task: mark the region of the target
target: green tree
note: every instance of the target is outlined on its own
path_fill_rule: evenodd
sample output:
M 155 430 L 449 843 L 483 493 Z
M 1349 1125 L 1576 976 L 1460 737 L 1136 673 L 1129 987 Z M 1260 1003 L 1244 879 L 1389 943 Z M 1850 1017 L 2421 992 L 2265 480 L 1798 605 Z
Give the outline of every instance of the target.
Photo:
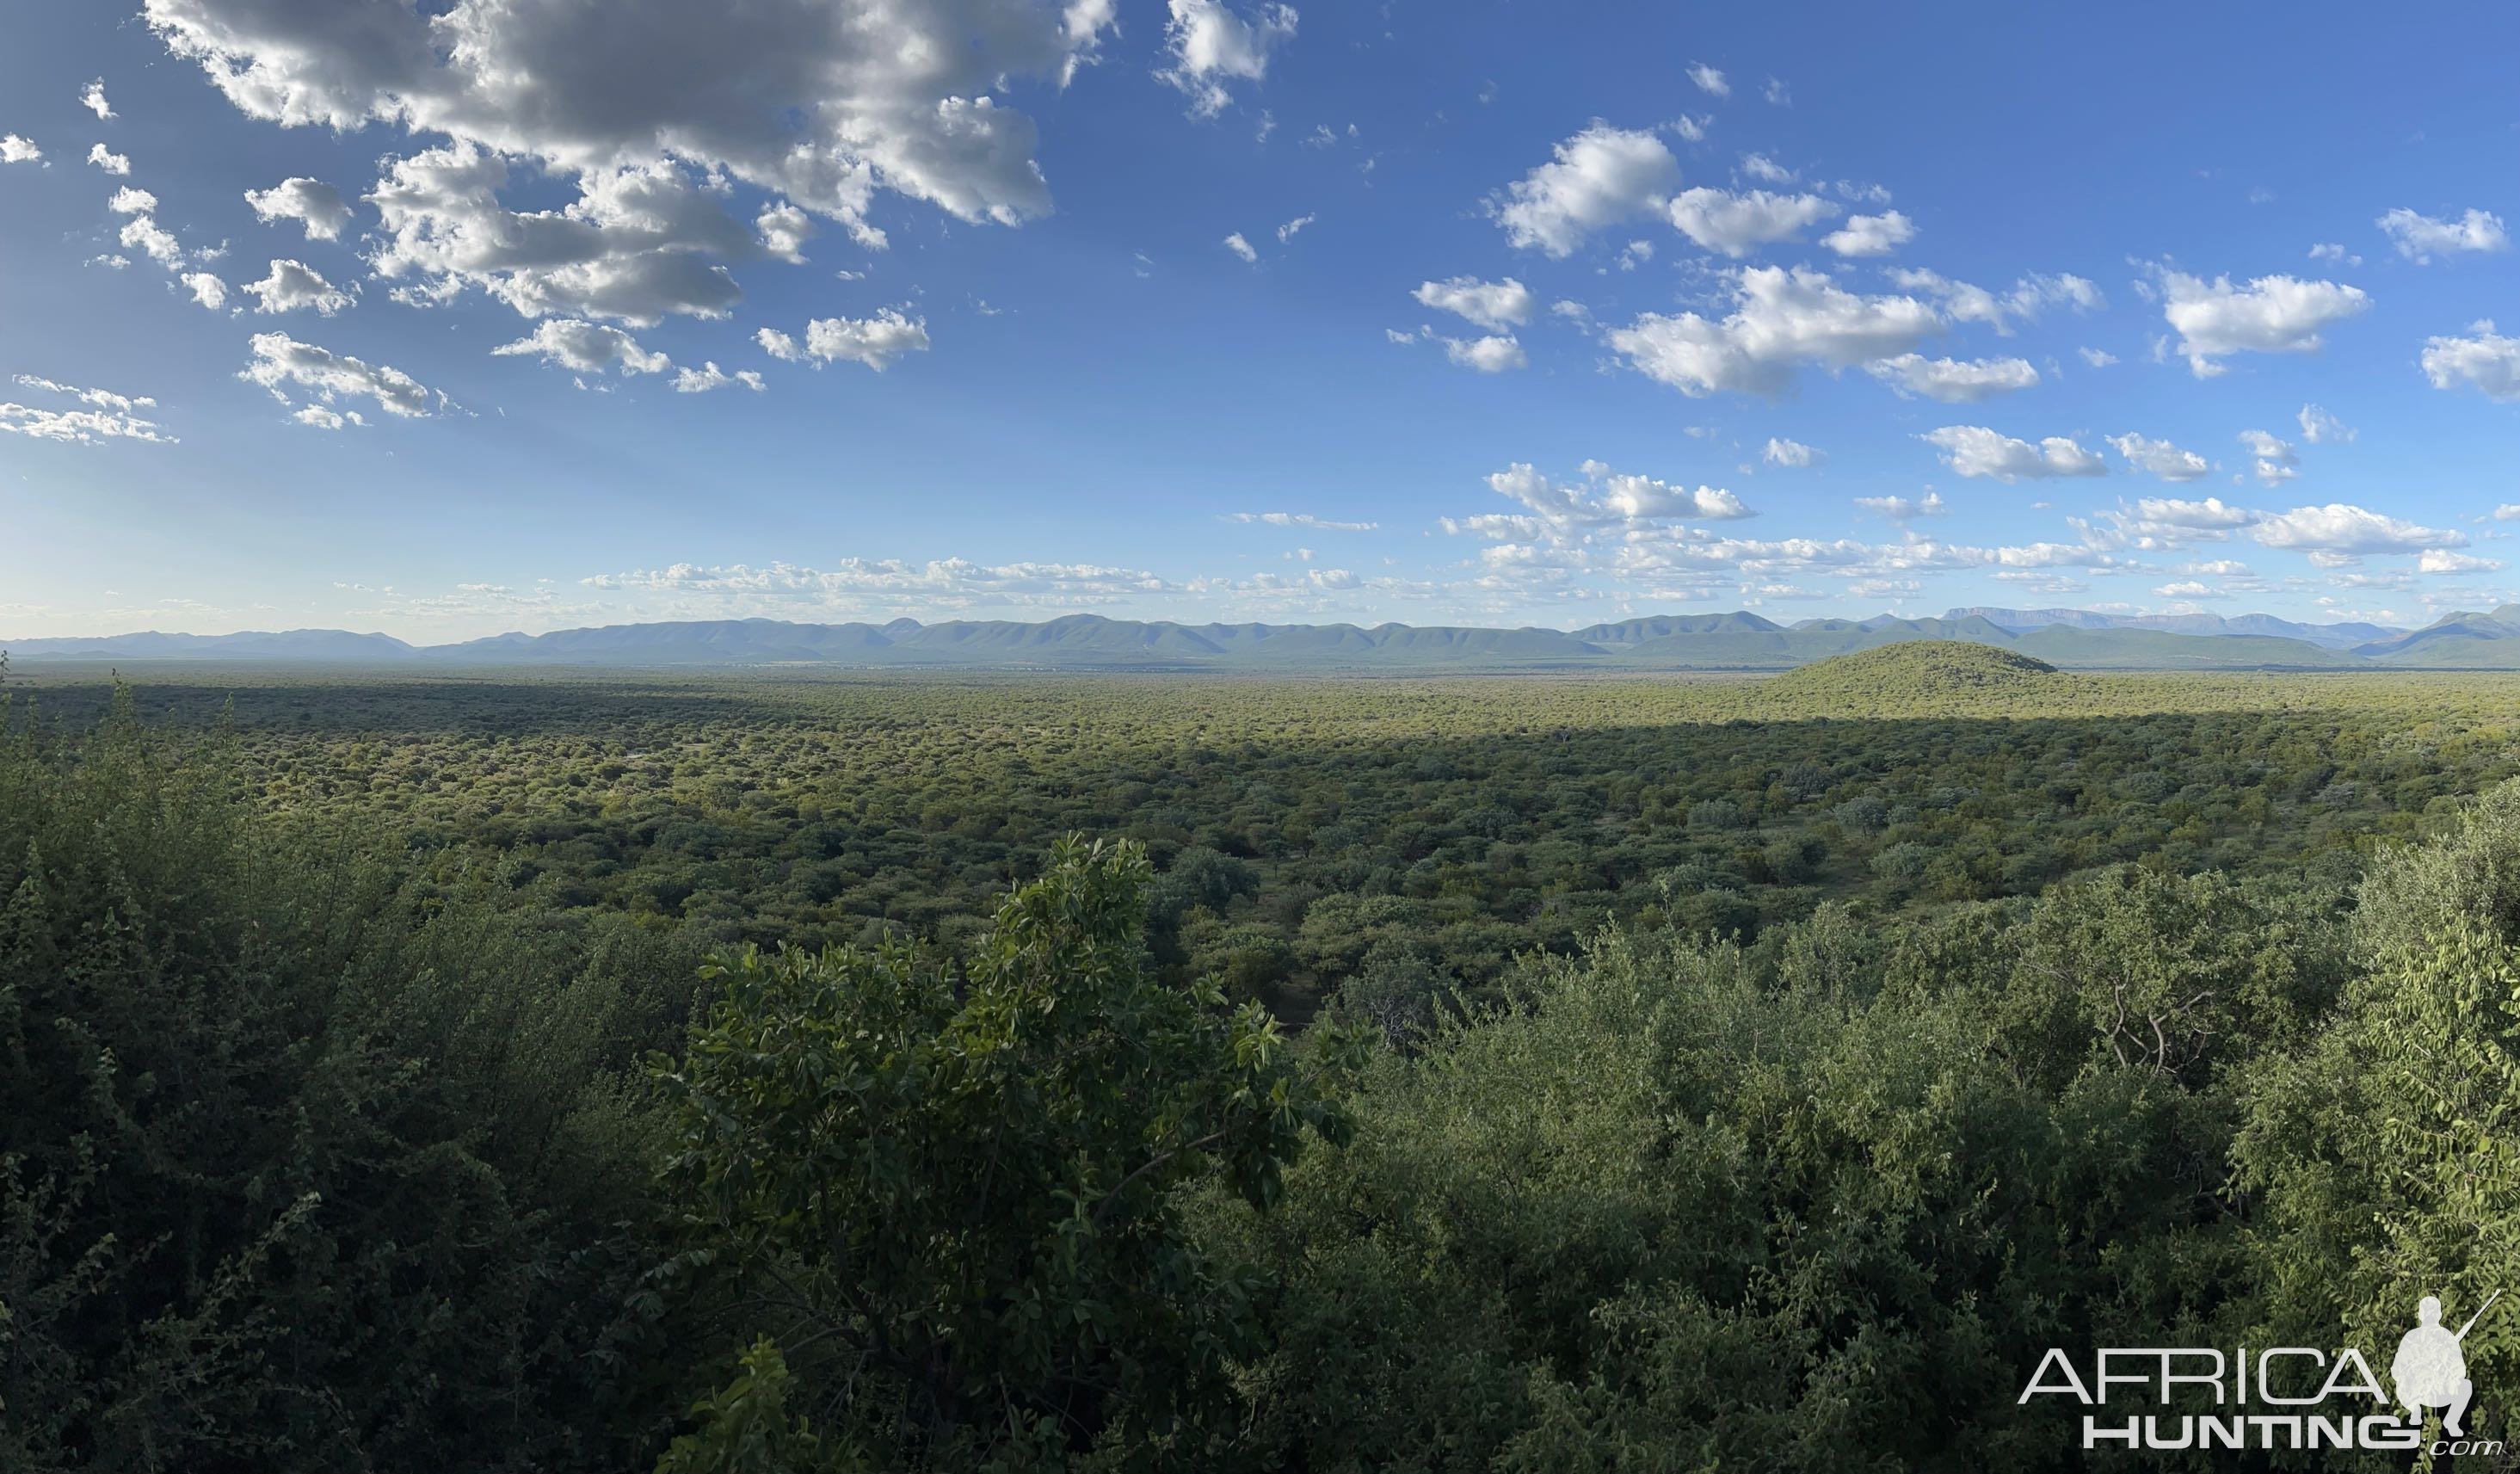
M 2385 1347 L 2410 1322 L 2419 1297 L 2437 1294 L 2455 1322 L 2497 1290 L 2520 1283 L 2520 783 L 2507 783 L 2485 796 L 2442 840 L 2383 856 L 2364 886 L 2355 931 L 2370 961 L 2310 1047 L 2262 1070 L 2252 1082 L 2250 1120 L 2235 1148 L 2243 1184 L 2266 1198 L 2256 1232 L 2262 1268 L 2264 1316 L 2278 1333 L 2326 1336 Z M 2480 1388 L 2506 1386 L 2520 1363 L 2520 1319 L 2497 1308 L 2462 1342 L 2470 1376 Z M 2508 1407 L 2485 1398 L 2468 1423 L 2471 1434 L 2509 1439 L 2519 1430 Z
M 659 1018 L 681 1018 L 660 976 L 689 975 L 693 960 L 623 924 L 559 928 L 471 895 L 408 890 L 369 852 L 311 832 L 277 830 L 245 802 L 224 753 L 174 754 L 132 721 L 127 697 L 101 731 L 44 752 L 28 737 L 0 738 L 0 1469 L 286 1474 L 297 1471 L 620 1468 L 649 1419 L 629 1391 L 651 1346 L 628 1299 L 657 1250 L 642 1239 L 652 1147 L 616 1079 Z
M 713 969 L 725 991 L 679 1066 L 661 1070 L 680 1135 L 665 1180 L 690 1247 L 676 1268 L 720 1275 L 734 1309 L 775 1339 L 796 1383 L 798 1411 L 825 1431 L 832 1467 L 1045 1467 L 1091 1449 L 1124 1461 L 1202 1449 L 1233 1406 L 1224 1365 L 1255 1344 L 1250 1276 L 1204 1254 L 1182 1229 L 1175 1189 L 1213 1178 L 1258 1208 L 1281 1196 L 1281 1171 L 1311 1132 L 1345 1140 L 1348 1121 L 1255 1004 L 1228 1010 L 1215 987 L 1170 988 L 1152 977 L 1142 939 L 1151 869 L 1135 845 L 1059 845 L 1046 876 L 1012 895 L 968 961 L 921 948 L 734 954 Z

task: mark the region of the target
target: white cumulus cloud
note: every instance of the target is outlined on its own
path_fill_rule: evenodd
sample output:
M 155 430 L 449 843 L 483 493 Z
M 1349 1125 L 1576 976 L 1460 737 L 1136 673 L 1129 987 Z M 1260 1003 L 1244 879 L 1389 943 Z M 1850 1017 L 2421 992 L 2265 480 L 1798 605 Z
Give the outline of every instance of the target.
M 2034 443 L 1982 426 L 1954 425 L 1939 428 L 1919 436 L 1942 452 L 1944 461 L 1958 474 L 1966 477 L 1989 477 L 2008 483 L 2023 477 L 2037 478 L 2096 476 L 2106 473 L 2102 458 L 2068 437 L 2052 436 Z
M 1440 282 L 1426 280 L 1412 294 L 1422 305 L 1459 316 L 1494 332 L 1502 332 L 1527 323 L 1535 305 L 1534 295 L 1518 280 L 1508 277 L 1493 283 L 1464 275 Z
M 135 411 L 157 407 L 153 397 L 126 395 L 99 388 L 83 388 L 22 373 L 14 381 L 40 396 L 65 398 L 86 407 L 73 409 L 0 400 L 0 432 L 70 444 L 94 445 L 117 439 L 156 443 L 176 443 L 158 424 L 139 416 Z
M 1701 246 L 1739 259 L 1760 246 L 1797 238 L 1806 227 L 1841 213 L 1838 206 L 1814 195 L 1783 196 L 1759 189 L 1739 194 L 1704 187 L 1686 190 L 1671 200 L 1667 211 L 1674 226 Z
M 931 343 L 923 319 L 910 318 L 897 309 L 887 308 L 867 319 L 830 318 L 809 321 L 803 344 L 776 330 L 762 329 L 755 337 L 772 356 L 787 360 L 840 361 L 860 363 L 880 372 L 907 353 L 926 351 Z
M 270 259 L 267 273 L 263 279 L 244 285 L 241 290 L 257 299 L 257 313 L 274 314 L 299 310 L 312 310 L 327 318 L 354 304 L 354 297 L 335 287 L 316 270 L 294 259 Z
M 254 335 L 248 344 L 253 358 L 239 377 L 263 387 L 287 404 L 290 389 L 307 390 L 328 406 L 342 398 L 369 398 L 388 413 L 405 418 L 424 418 L 444 401 L 407 375 L 387 366 L 375 365 L 292 338 L 283 332 Z
M 1442 338 L 1449 360 L 1457 365 L 1492 374 L 1527 367 L 1527 357 L 1513 335 L 1489 335 L 1472 340 Z
M 2007 358 L 1961 361 L 1949 358 L 1929 359 L 1918 353 L 1911 352 L 1866 365 L 1866 370 L 1905 397 L 1925 397 L 1948 403 L 1980 402 L 1999 395 L 2034 387 L 2041 381 L 2037 369 L 2025 359 Z
M 2455 531 L 2427 528 L 2407 520 L 2347 504 L 2296 508 L 2280 514 L 2267 514 L 2257 520 L 2250 534 L 2267 547 L 2353 556 L 2418 552 L 2466 546 L 2466 536 Z
M 2107 442 L 2134 468 L 2168 481 L 2184 483 L 2209 474 L 2213 468 L 2201 455 L 2181 448 L 2166 440 L 2150 438 L 2138 433 L 2131 432 L 2106 438 Z
M 260 221 L 268 224 L 290 219 L 299 223 L 307 240 L 337 241 L 351 217 L 351 211 L 335 186 L 310 177 L 294 176 L 267 190 L 246 192 L 244 198 Z
M 754 371 L 722 372 L 715 362 L 707 361 L 701 369 L 696 370 L 687 366 L 678 371 L 673 386 L 678 393 L 703 393 L 726 387 L 740 385 L 757 393 L 766 390 L 766 382 L 762 375 Z
M 398 162 L 375 193 L 389 235 L 376 265 L 423 301 L 472 288 L 490 290 L 528 316 L 605 317 L 639 324 L 668 313 L 720 314 L 739 294 L 720 263 L 763 253 L 756 234 L 727 214 L 721 183 L 745 184 L 839 224 L 869 249 L 886 244 L 875 214 L 885 196 L 924 202 L 964 222 L 1016 225 L 1052 208 L 1032 119 L 1010 100 L 1020 88 L 1061 88 L 1094 60 L 1117 14 L 1112 0 L 945 0 L 695 5 L 686 0 L 455 0 L 428 5 L 293 0 L 143 0 L 153 31 L 248 115 L 283 124 L 349 131 L 374 122 L 399 128 L 430 147 Z M 577 188 L 578 198 L 558 209 L 510 210 L 500 198 L 512 162 Z M 1230 73 L 1236 59 L 1217 49 L 1189 58 L 1210 81 Z
M 2224 372 L 2223 357 L 2239 352 L 2305 353 L 2319 349 L 2325 329 L 2369 308 L 2371 298 L 2359 289 L 2326 281 L 2309 281 L 2286 276 L 2260 277 L 2236 288 L 2226 276 L 2207 281 L 2179 271 L 2162 271 L 2160 282 L 2165 321 L 2182 335 L 2177 351 L 2188 358 L 2194 377 L 2207 378 Z
M 1515 463 L 1486 478 L 1491 491 L 1518 505 L 1520 512 L 1443 520 L 1448 532 L 1476 534 L 1508 545 L 1516 540 L 1566 547 L 1582 543 L 1598 532 L 1619 537 L 1626 530 L 1674 521 L 1735 520 L 1755 514 L 1730 490 L 1702 485 L 1692 488 L 1644 475 L 1619 472 L 1599 461 L 1587 461 L 1581 468 L 1585 480 L 1578 484 L 1556 482 L 1527 463 Z M 1490 549 L 1490 561 L 1495 562 L 1499 550 Z
M 1170 17 L 1165 33 L 1170 65 L 1156 75 L 1191 98 L 1193 116 L 1214 116 L 1232 101 L 1232 81 L 1261 82 L 1275 51 L 1297 32 L 1298 13 L 1286 4 L 1260 4 L 1246 20 L 1219 0 L 1169 0 Z
M 2305 439 L 2313 444 L 2350 443 L 2356 438 L 2358 432 L 2318 405 L 2306 403 L 2297 414 L 2297 420 Z
M 349 424 L 365 425 L 365 422 L 356 411 L 340 412 L 320 404 L 309 404 L 300 408 L 291 417 L 293 422 L 310 427 L 329 430 L 338 430 Z
M 1954 322 L 1981 322 L 2008 336 L 2016 320 L 2036 319 L 2048 307 L 2062 305 L 2080 313 L 2105 307 L 2105 298 L 2092 281 L 2069 273 L 2049 274 L 2033 273 L 2018 279 L 2012 288 L 2002 293 L 1923 268 L 1894 268 L 1887 273 L 1895 286 L 1933 298 Z
M 1910 218 L 1896 209 L 1876 215 L 1852 215 L 1843 227 L 1822 238 L 1822 244 L 1839 255 L 1849 257 L 1876 257 L 1885 255 L 1913 239 L 1917 231 Z
M 1661 212 L 1679 181 L 1678 164 L 1667 146 L 1652 133 L 1618 129 L 1598 120 L 1555 147 L 1553 157 L 1511 185 L 1489 205 L 1513 246 L 1539 249 L 1555 258 L 1570 255 L 1593 231 L 1644 214 Z
M 1646 314 L 1607 335 L 1607 342 L 1637 370 L 1694 398 L 1722 390 L 1774 396 L 1789 386 L 1795 368 L 1804 365 L 1837 369 L 1904 353 L 1945 326 L 1931 306 L 1911 296 L 1863 296 L 1835 286 L 1827 274 L 1802 268 L 1759 267 L 1740 270 L 1735 279 L 1735 310 L 1718 322 L 1692 312 L 1672 315 Z
M 1825 453 L 1812 446 L 1786 438 L 1773 437 L 1767 441 L 1762 458 L 1769 464 L 1791 469 L 1809 469 L 1825 460 Z
M 2248 429 L 2240 432 L 2238 439 L 2255 459 L 2253 470 L 2262 484 L 2272 488 L 2298 476 L 2296 449 L 2292 444 L 2270 432 L 2260 429 Z
M 2467 336 L 2440 335 L 2429 337 L 2418 361 L 2432 386 L 2446 390 L 2466 382 L 2498 402 L 2520 401 L 2520 340 L 2498 335 L 2491 318 L 2471 324 Z
M 2224 532 L 2249 525 L 2260 518 L 2259 513 L 2209 497 L 2194 501 L 2159 498 L 2143 498 L 2137 503 L 2137 513 L 2142 522 L 2191 532 Z
M 397 290 L 397 299 L 416 305 L 447 300 L 469 288 L 482 290 L 525 316 L 602 317 L 647 327 L 670 315 L 723 317 L 742 295 L 727 267 L 710 257 L 745 255 L 760 248 L 753 233 L 727 213 L 720 199 L 672 162 L 631 165 L 580 175 L 578 199 L 557 211 L 511 212 L 498 199 L 512 176 L 508 159 L 467 142 L 394 160 L 370 196 L 385 235 L 369 258 L 380 278 L 411 284 Z
M 1918 518 L 1948 515 L 1948 507 L 1938 493 L 1928 492 L 1917 498 L 1895 495 L 1855 498 L 1854 505 L 1895 522 L 1905 523 Z
M 178 241 L 169 233 L 159 227 L 152 216 L 144 214 L 127 220 L 118 233 L 119 244 L 128 248 L 141 250 L 169 270 L 179 267 L 184 263 L 184 252 Z
M 799 207 L 784 201 L 763 209 L 755 218 L 755 226 L 765 251 L 774 257 L 791 264 L 801 264 L 804 260 L 801 247 L 812 236 L 814 228 L 811 216 Z
M 2509 241 L 2500 217 L 2473 207 L 2456 219 L 2429 217 L 2402 206 L 2387 212 L 2374 222 L 2388 236 L 2401 255 L 2419 264 L 2429 263 L 2434 255 L 2494 252 L 2509 249 Z
M 661 373 L 671 366 L 664 353 L 646 350 L 629 334 L 617 328 L 572 319 L 550 319 L 538 323 L 533 334 L 491 350 L 495 356 L 530 356 L 582 373 L 604 373 L 617 365 L 623 375 Z

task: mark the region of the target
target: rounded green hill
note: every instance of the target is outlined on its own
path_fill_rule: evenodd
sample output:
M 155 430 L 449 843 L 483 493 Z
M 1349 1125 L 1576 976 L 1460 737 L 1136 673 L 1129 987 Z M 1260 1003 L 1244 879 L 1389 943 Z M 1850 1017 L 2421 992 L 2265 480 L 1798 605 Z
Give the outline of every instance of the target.
M 2046 662 L 2018 652 L 1983 644 L 1954 641 L 1911 641 L 1839 655 L 1789 671 L 1767 682 L 1766 692 L 1774 698 L 1812 708 L 1871 704 L 1887 699 L 1904 702 L 2041 692 L 2073 680 Z

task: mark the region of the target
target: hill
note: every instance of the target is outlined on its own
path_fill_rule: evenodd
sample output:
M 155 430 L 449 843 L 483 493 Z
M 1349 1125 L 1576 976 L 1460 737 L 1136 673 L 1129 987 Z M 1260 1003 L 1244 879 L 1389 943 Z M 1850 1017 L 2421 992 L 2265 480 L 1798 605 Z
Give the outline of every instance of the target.
M 1813 714 L 1869 711 L 1890 702 L 1962 706 L 1989 697 L 2004 698 L 2034 692 L 2046 695 L 2058 684 L 2074 684 L 2052 665 L 2018 651 L 1979 643 L 1953 641 L 1912 641 L 1827 658 L 1778 676 L 1761 689 L 1770 701 Z
M 2419 630 L 2357 647 L 2355 654 L 2391 665 L 2499 669 L 2520 668 L 2520 604 L 2504 604 L 2489 612 L 2454 611 Z

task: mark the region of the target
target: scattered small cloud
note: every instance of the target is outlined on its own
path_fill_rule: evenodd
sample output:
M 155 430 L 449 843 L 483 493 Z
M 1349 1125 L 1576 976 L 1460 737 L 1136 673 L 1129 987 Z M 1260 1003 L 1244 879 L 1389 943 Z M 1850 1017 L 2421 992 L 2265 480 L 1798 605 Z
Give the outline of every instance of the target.
M 2291 443 L 2260 428 L 2240 431 L 2238 438 L 2254 459 L 2253 471 L 2263 485 L 2273 487 L 2295 478 L 2299 475 L 2297 452 Z
M 1424 281 L 1412 294 L 1415 300 L 1427 307 L 1456 315 L 1492 332 L 1504 332 L 1529 322 L 1536 298 L 1519 280 L 1509 277 L 1491 282 L 1466 275 L 1440 281 Z
M 1213 117 L 1233 101 L 1232 83 L 1260 84 L 1276 52 L 1296 34 L 1298 20 L 1296 9 L 1284 4 L 1264 4 L 1241 16 L 1221 0 L 1169 0 L 1170 17 L 1164 36 L 1170 64 L 1154 75 L 1190 98 L 1192 117 Z M 1071 10 L 1094 10 L 1093 5 L 1078 5 Z M 1100 10 L 1106 16 L 1111 8 L 1105 3 Z
M 83 388 L 32 375 L 19 374 L 13 381 L 38 398 L 70 401 L 78 409 L 0 400 L 0 432 L 62 443 L 94 446 L 116 440 L 165 444 L 177 443 L 158 424 L 138 415 L 136 411 L 157 408 L 154 397 L 132 396 L 99 388 Z
M 1273 527 L 1343 532 L 1368 532 L 1377 530 L 1381 523 L 1374 521 L 1337 520 L 1326 519 L 1311 514 L 1273 513 L 1246 513 L 1225 514 L 1225 519 L 1239 523 L 1268 525 Z
M 580 373 L 603 373 L 617 368 L 622 375 L 659 374 L 671 366 L 666 354 L 645 350 L 628 332 L 613 327 L 573 319 L 554 319 L 541 322 L 530 335 L 493 349 L 493 356 L 530 356 Z
M 1822 238 L 1822 245 L 1841 256 L 1866 258 L 1882 256 L 1912 240 L 1916 233 L 1912 220 L 1900 211 L 1892 210 L 1876 215 L 1853 214 L 1843 227 Z
M 1855 498 L 1854 506 L 1895 522 L 1904 523 L 1919 518 L 1948 515 L 1949 509 L 1939 494 L 1930 491 L 1916 498 L 1896 495 Z
M 2318 405 L 2306 403 L 2296 415 L 2304 439 L 2313 444 L 2350 443 L 2356 439 L 2358 432 Z
M 1457 365 L 1489 374 L 1497 374 L 1526 367 L 1528 359 L 1514 335 L 1492 335 L 1469 340 L 1446 337 L 1442 339 L 1449 360 Z
M 2135 469 L 2171 482 L 2184 482 L 2197 479 L 2211 472 L 2214 468 L 2201 455 L 2181 448 L 2165 439 L 2154 439 L 2133 432 L 2107 438 L 2107 442 Z
M 2238 352 L 2308 353 L 2320 349 L 2326 329 L 2367 310 L 2372 299 L 2360 289 L 2328 281 L 2314 281 L 2279 275 L 2257 278 L 2237 287 L 2227 277 L 2205 279 L 2166 268 L 2159 270 L 2158 287 L 2166 322 L 2182 335 L 2176 351 L 2186 357 L 2195 378 L 2217 377 L 2228 370 L 2224 359 Z
M 1941 451 L 1943 460 L 1956 473 L 1965 477 L 1986 477 L 2008 483 L 2024 478 L 2101 476 L 2107 470 L 2101 458 L 2067 436 L 2049 436 L 2036 443 L 2005 435 L 1985 426 L 1955 425 L 1942 427 L 1918 436 Z
M 2437 255 L 2500 252 L 2509 248 L 2509 240 L 2500 217 L 2473 207 L 2455 219 L 2430 217 L 2404 207 L 2389 210 L 2375 222 L 2404 258 L 2426 265 Z
M 2506 403 L 2520 401 L 2520 340 L 2499 335 L 2493 320 L 2483 319 L 2471 324 L 2467 335 L 2438 335 L 2428 338 L 2419 358 L 2419 365 L 2434 388 L 2448 390 L 2467 383 L 2495 401 Z
M 318 179 L 298 175 L 267 190 L 246 192 L 244 198 L 258 219 L 267 224 L 292 220 L 300 225 L 307 241 L 336 241 L 353 214 L 336 188 Z
M 672 385 L 677 393 L 702 393 L 739 385 L 756 393 L 766 390 L 765 377 L 755 371 L 740 371 L 730 374 L 722 371 L 715 362 L 709 361 L 697 370 L 687 366 L 679 370 Z
M 787 361 L 854 362 L 881 372 L 909 353 L 927 351 L 932 344 L 923 318 L 914 318 L 895 308 L 886 308 L 866 319 L 832 318 L 809 321 L 803 343 L 777 330 L 765 328 L 756 332 L 755 340 L 774 357 Z
M 1889 385 L 1903 397 L 1924 397 L 1947 403 L 1972 403 L 2036 386 L 2041 380 L 2038 370 L 2025 359 L 2009 358 L 1963 361 L 1949 358 L 1933 359 L 1912 352 L 1867 364 L 1866 371 Z

